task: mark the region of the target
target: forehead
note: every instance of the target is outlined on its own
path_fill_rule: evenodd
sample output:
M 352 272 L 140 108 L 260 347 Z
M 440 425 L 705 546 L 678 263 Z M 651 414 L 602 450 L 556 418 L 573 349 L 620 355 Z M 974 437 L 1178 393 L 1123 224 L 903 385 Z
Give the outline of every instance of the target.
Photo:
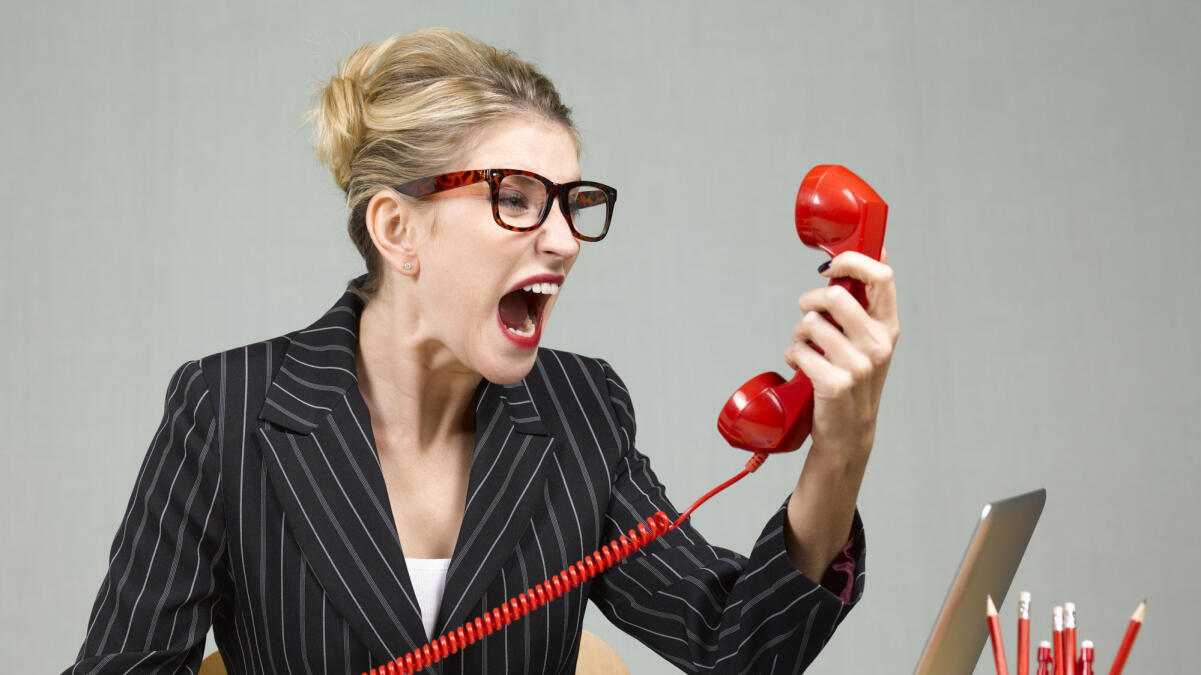
M 489 125 L 481 133 L 475 144 L 465 155 L 464 169 L 480 169 L 503 168 L 520 169 L 537 173 L 555 182 L 563 182 L 580 179 L 578 152 L 574 136 L 561 124 L 534 118 L 514 118 Z

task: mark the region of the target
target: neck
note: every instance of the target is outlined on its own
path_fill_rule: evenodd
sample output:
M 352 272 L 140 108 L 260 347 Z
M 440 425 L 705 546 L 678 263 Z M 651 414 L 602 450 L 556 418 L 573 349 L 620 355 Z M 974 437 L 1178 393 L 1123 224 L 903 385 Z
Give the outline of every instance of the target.
M 372 416 L 372 427 L 378 441 L 385 434 L 390 442 L 386 446 L 399 452 L 424 454 L 454 447 L 455 442 L 474 437 L 475 423 L 475 407 L 474 394 L 482 377 L 446 354 L 445 347 L 429 344 L 415 327 L 416 316 L 408 316 L 381 293 L 364 307 L 360 319 L 356 359 L 360 389 Z

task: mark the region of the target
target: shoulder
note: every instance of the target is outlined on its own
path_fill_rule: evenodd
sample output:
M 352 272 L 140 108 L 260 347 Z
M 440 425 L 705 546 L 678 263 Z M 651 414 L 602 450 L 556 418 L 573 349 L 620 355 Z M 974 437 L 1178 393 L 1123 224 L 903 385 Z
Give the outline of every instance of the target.
M 261 406 L 267 393 L 281 377 L 289 391 L 298 392 L 300 387 L 315 391 L 345 390 L 355 380 L 354 365 L 358 319 L 364 303 L 348 288 L 328 310 L 308 326 L 282 335 L 213 353 L 198 359 L 210 387 L 223 395 L 244 399 L 241 403 L 251 406 L 256 402 Z M 302 393 L 298 398 L 308 400 L 311 396 Z
M 539 348 L 534 367 L 527 379 L 541 380 L 543 383 L 572 385 L 580 383 L 595 387 L 599 390 L 606 390 L 612 387 L 619 387 L 621 391 L 626 391 L 626 387 L 609 362 L 602 358 L 584 355 L 556 349 Z
M 186 377 L 195 381 L 195 386 L 203 388 L 212 414 L 215 418 L 219 437 L 226 441 L 247 435 L 259 425 L 260 414 L 281 370 L 286 370 L 285 360 L 296 332 L 215 352 L 187 362 L 180 366 L 175 377 L 181 373 Z
M 525 380 L 531 396 L 537 405 L 541 399 L 540 409 L 552 405 L 555 409 L 577 411 L 587 417 L 601 416 L 609 425 L 634 429 L 633 407 L 628 388 L 611 364 L 606 359 L 540 347 L 534 367 Z
M 293 342 L 294 332 L 288 334 L 208 354 L 194 361 L 201 370 L 210 389 L 218 391 L 230 391 L 238 388 L 249 389 L 253 383 L 272 383 L 283 364 L 290 346 Z

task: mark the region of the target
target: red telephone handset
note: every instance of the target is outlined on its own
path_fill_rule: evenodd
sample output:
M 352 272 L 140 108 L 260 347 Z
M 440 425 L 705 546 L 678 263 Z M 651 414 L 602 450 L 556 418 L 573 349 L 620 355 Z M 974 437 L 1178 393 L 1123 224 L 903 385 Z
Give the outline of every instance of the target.
M 707 500 L 761 466 L 767 454 L 798 449 L 808 435 L 812 426 L 813 388 L 807 377 L 799 370 L 789 383 L 774 372 L 761 374 L 740 387 L 728 401 L 718 419 L 718 429 L 731 445 L 755 452 L 742 471 L 698 499 L 673 522 L 662 510 L 585 558 L 548 579 L 423 646 L 362 675 L 407 675 L 417 672 L 509 625 L 616 565 L 658 537 L 677 528 L 692 512 Z M 842 166 L 823 165 L 811 169 L 801 184 L 796 203 L 796 229 L 804 244 L 824 250 L 832 256 L 847 250 L 856 250 L 879 260 L 882 246 L 887 206 L 866 183 Z M 867 302 L 863 285 L 851 279 L 834 279 L 830 285 L 844 285 L 865 307 Z
M 823 250 L 833 257 L 845 251 L 857 251 L 878 260 L 882 249 L 888 206 L 866 182 L 844 167 L 835 165 L 819 165 L 810 170 L 803 180 L 797 195 L 795 214 L 797 233 L 806 246 Z M 793 378 L 787 382 L 776 372 L 763 373 L 748 381 L 731 395 L 718 417 L 718 430 L 730 445 L 757 453 L 791 452 L 801 446 L 811 431 L 813 408 L 813 387 L 808 377 L 798 369 Z M 866 308 L 867 300 L 863 283 L 849 278 L 836 278 L 829 285 L 842 285 Z

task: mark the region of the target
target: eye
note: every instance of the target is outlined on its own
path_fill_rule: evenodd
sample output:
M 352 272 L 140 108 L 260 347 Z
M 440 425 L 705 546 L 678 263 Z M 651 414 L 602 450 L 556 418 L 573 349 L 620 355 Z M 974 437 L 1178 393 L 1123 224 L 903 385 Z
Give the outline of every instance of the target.
M 521 191 L 515 190 L 502 189 L 498 196 L 498 207 L 511 211 L 519 211 L 529 209 L 529 200 Z

